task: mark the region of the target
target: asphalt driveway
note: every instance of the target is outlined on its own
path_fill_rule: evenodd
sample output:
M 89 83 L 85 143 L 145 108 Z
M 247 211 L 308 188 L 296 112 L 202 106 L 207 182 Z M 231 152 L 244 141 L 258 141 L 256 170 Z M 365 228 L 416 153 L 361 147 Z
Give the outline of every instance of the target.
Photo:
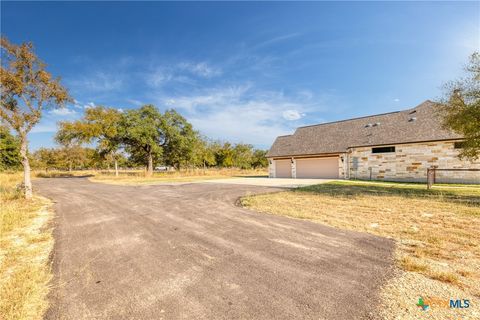
M 47 319 L 367 319 L 374 318 L 379 289 L 390 270 L 393 246 L 391 241 L 366 234 L 344 231 L 305 221 L 256 213 L 234 205 L 238 197 L 249 193 L 272 192 L 280 189 L 249 185 L 200 183 L 177 185 L 127 186 L 96 184 L 82 178 L 37 179 L 34 186 L 41 194 L 55 200 L 56 219 L 54 259 L 54 279 L 51 299 L 52 306 L 47 315 Z

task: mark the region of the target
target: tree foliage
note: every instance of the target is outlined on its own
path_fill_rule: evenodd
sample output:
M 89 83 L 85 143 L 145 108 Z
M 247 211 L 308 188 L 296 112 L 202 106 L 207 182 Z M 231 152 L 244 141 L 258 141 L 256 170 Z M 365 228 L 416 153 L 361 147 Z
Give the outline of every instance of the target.
M 239 143 L 240 144 L 236 144 L 233 148 L 233 166 L 236 167 L 244 169 L 250 169 L 252 165 L 253 151 L 253 147 L 252 145 Z
M 228 142 L 222 144 L 217 142 L 212 146 L 214 151 L 216 162 L 218 166 L 223 167 L 233 167 L 234 165 L 234 152 L 232 144 Z
M 183 166 L 193 165 L 195 158 L 195 148 L 200 145 L 199 136 L 190 123 L 182 116 L 174 110 L 170 109 L 163 114 L 164 122 L 165 139 L 163 157 L 164 163 L 179 169 Z
M 32 163 L 32 167 L 36 169 L 49 170 L 81 170 L 96 167 L 96 150 L 89 148 L 84 148 L 78 145 L 74 145 L 67 148 L 41 148 L 31 154 Z
M 19 139 L 11 134 L 9 128 L 4 125 L 0 125 L 0 170 L 15 169 L 19 168 L 21 166 L 20 149 L 20 144 Z
M 444 109 L 445 113 L 444 126 L 462 135 L 465 139 L 462 145 L 462 150 L 459 155 L 460 157 L 474 160 L 480 158 L 480 53 L 477 52 L 471 55 L 469 62 L 465 68 L 466 75 L 462 78 L 456 81 L 451 82 L 446 85 L 446 97 L 442 103 L 446 106 Z
M 196 137 L 195 146 L 193 152 L 193 164 L 196 166 L 200 166 L 204 168 L 211 167 L 216 165 L 216 161 L 214 149 L 212 147 L 213 144 L 205 137 L 198 136 Z
M 117 176 L 118 174 L 118 165 L 119 151 L 122 140 L 120 127 L 122 118 L 122 114 L 116 109 L 99 106 L 87 109 L 83 118 L 79 120 L 71 122 L 59 122 L 59 129 L 55 137 L 56 141 L 65 146 L 73 144 L 79 145 L 85 143 L 96 143 L 97 152 L 103 159 L 112 161 L 115 165 Z
M 254 168 L 263 168 L 268 166 L 268 161 L 266 157 L 267 151 L 268 150 L 255 149 L 257 150 L 254 150 L 251 161 L 251 166 Z
M 166 142 L 165 124 L 165 120 L 159 110 L 154 105 L 146 105 L 138 109 L 128 110 L 122 118 L 121 125 L 121 135 L 127 151 L 136 159 L 146 159 L 147 175 L 152 175 L 155 162 L 159 160 L 163 152 L 163 148 Z

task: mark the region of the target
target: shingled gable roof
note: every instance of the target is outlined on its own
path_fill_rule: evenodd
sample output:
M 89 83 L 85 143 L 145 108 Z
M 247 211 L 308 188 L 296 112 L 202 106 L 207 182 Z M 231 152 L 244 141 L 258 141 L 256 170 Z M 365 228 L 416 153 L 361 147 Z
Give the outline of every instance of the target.
M 445 140 L 462 138 L 461 136 L 442 128 L 440 115 L 438 111 L 439 105 L 428 100 L 412 109 L 334 122 L 308 126 L 298 128 L 293 135 L 281 136 L 277 138 L 266 156 L 270 157 L 338 153 L 346 152 L 349 147 L 383 145 L 415 142 Z

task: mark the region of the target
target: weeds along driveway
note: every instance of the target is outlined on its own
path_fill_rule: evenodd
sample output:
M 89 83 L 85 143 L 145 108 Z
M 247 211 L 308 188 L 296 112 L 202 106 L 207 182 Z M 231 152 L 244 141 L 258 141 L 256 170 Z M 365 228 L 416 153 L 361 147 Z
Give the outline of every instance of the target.
M 283 217 L 261 214 L 234 206 L 238 197 L 251 193 L 273 192 L 280 189 L 255 186 L 224 184 L 198 184 L 139 186 L 123 186 L 92 183 L 83 178 L 36 179 L 35 187 L 43 195 L 55 201 L 56 219 L 54 259 L 54 280 L 48 319 L 301 319 L 369 319 L 375 317 L 375 306 L 380 288 L 391 269 L 393 242 L 367 234 L 339 230 L 310 222 Z

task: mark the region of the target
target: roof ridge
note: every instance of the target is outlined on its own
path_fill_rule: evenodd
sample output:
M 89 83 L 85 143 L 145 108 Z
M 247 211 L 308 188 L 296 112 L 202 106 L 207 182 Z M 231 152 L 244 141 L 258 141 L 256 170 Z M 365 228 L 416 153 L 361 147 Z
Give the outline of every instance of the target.
M 391 114 L 405 112 L 413 110 L 417 108 L 426 104 L 436 104 L 435 102 L 427 99 L 418 105 L 412 108 L 405 109 L 401 110 L 383 113 L 364 116 L 346 119 L 328 122 L 317 124 L 303 126 L 297 127 L 297 129 L 310 127 L 323 125 L 342 122 L 354 120 L 363 119 L 371 117 L 381 116 Z
M 297 130 L 301 128 L 305 128 L 310 127 L 323 125 L 336 123 L 354 120 L 363 119 L 377 116 L 381 116 L 391 114 L 398 113 L 414 109 L 414 108 L 410 109 L 396 111 L 384 113 L 372 115 L 364 116 L 353 118 L 341 120 L 334 121 L 317 124 L 302 126 L 298 127 Z

